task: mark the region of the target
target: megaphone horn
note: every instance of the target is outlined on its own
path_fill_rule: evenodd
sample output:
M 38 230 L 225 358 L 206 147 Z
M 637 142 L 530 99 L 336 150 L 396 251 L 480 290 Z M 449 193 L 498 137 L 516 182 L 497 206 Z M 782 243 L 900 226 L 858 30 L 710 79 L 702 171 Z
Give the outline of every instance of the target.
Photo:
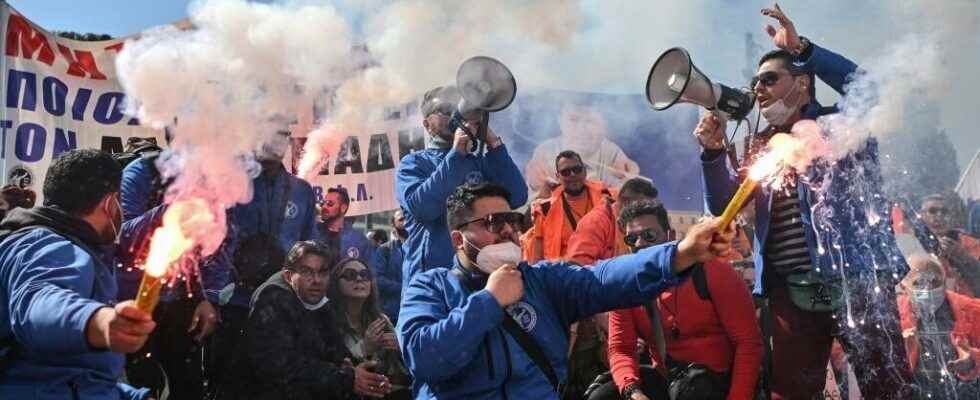
M 751 91 L 736 89 L 713 82 L 694 65 L 686 48 L 676 47 L 668 50 L 659 56 L 649 72 L 646 88 L 647 98 L 655 110 L 664 110 L 678 103 L 690 103 L 699 105 L 709 110 L 718 111 L 733 119 L 744 119 L 754 106 L 754 95 Z
M 459 109 L 461 113 L 466 114 L 473 111 L 495 112 L 503 109 L 510 105 L 516 94 L 516 81 L 510 70 L 502 63 L 494 58 L 483 56 L 477 56 L 464 61 L 459 68 L 457 74 L 457 85 L 462 98 Z

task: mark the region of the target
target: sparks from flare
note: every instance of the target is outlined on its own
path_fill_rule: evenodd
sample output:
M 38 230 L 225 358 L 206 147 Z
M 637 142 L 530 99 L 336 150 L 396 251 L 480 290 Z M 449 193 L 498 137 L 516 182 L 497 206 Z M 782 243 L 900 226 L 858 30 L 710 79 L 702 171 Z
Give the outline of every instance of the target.
M 167 275 L 169 268 L 195 246 L 194 240 L 187 233 L 192 231 L 196 228 L 205 227 L 214 223 L 214 217 L 206 203 L 202 198 L 176 202 L 170 206 L 163 216 L 163 225 L 153 233 L 150 243 L 149 251 L 144 263 L 144 273 L 136 299 L 138 308 L 151 313 L 155 307 L 158 300 L 163 278 Z
M 757 185 L 761 182 L 766 185 L 781 186 L 783 179 L 782 171 L 786 165 L 792 164 L 794 160 L 799 159 L 805 151 L 805 147 L 802 142 L 785 133 L 778 133 L 771 137 L 767 145 L 769 151 L 762 155 L 750 168 L 746 177 L 720 217 L 719 228 L 723 229 L 731 223 L 747 201 Z

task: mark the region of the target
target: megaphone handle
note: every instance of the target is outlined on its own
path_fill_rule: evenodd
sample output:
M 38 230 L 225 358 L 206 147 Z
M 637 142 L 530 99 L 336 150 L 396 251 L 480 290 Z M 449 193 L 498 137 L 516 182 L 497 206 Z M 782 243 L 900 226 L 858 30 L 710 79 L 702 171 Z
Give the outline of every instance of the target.
M 729 159 L 730 164 L 735 171 L 737 171 L 739 167 L 739 162 L 737 156 L 737 151 L 730 139 L 727 132 L 723 132 L 723 143 L 725 151 Z M 729 114 L 716 108 L 709 111 L 713 114 L 720 120 L 722 127 L 726 127 L 729 120 Z

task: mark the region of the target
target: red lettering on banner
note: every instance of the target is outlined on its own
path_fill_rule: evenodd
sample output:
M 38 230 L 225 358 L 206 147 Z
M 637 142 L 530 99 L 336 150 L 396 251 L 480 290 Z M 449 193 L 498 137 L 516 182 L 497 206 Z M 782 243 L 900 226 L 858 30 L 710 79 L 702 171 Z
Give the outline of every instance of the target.
M 124 43 L 125 42 L 120 42 L 106 47 L 105 46 L 104 50 L 108 51 L 112 50 L 118 52 L 122 50 Z
M 61 44 L 58 44 L 59 51 L 69 64 L 67 74 L 80 77 L 87 77 L 86 72 L 90 75 L 92 79 L 101 80 L 105 80 L 106 76 L 98 70 L 95 60 L 91 52 L 82 50 L 75 50 L 73 55 L 71 49 Z
M 8 28 L 6 34 L 6 55 L 31 59 L 37 54 L 37 60 L 48 65 L 52 65 L 55 57 L 55 53 L 43 33 L 35 28 L 23 17 L 15 14 L 10 14 L 8 21 Z

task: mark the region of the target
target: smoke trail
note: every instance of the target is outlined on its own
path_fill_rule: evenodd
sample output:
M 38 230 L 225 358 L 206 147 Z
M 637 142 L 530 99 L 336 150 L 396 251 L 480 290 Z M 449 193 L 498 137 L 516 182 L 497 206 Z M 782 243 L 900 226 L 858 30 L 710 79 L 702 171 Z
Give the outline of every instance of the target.
M 159 128 L 167 126 L 174 137 L 171 147 L 173 154 L 159 162 L 161 175 L 175 178 L 166 195 L 168 203 L 188 199 L 203 199 L 211 208 L 213 226 L 209 229 L 194 229 L 192 240 L 200 245 L 205 256 L 215 251 L 225 236 L 225 209 L 251 200 L 251 178 L 258 170 L 253 158 L 257 149 L 281 139 L 275 132 L 286 129 L 298 109 L 308 107 L 316 96 L 348 79 L 352 70 L 351 35 L 347 22 L 334 8 L 323 4 L 293 3 L 272 5 L 251 3 L 239 0 L 214 0 L 193 3 L 189 11 L 193 29 L 183 30 L 168 26 L 144 32 L 137 40 L 128 41 L 117 59 L 118 74 L 129 100 L 127 112 L 140 118 L 142 123 Z

